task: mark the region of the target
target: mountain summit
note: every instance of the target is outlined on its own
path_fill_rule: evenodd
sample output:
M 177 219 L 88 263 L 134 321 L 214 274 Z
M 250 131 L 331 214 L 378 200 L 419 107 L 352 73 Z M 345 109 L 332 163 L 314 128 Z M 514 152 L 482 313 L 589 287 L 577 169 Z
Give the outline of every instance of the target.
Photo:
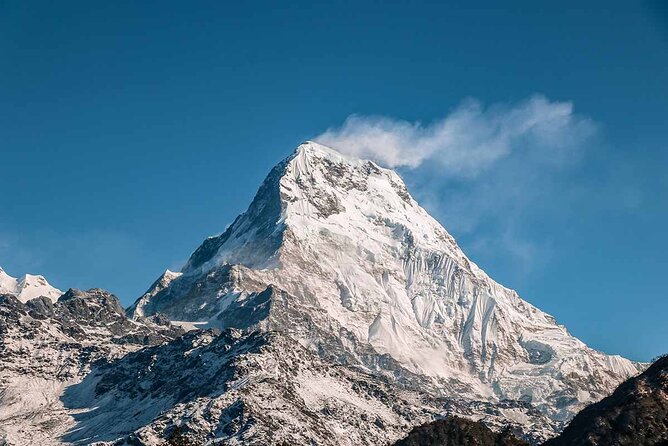
M 195 250 L 180 273 L 164 274 L 128 311 L 136 317 L 161 313 L 185 326 L 283 333 L 325 360 L 353 366 L 376 375 L 411 384 L 438 395 L 491 403 L 514 400 L 535 408 L 556 423 L 565 422 L 586 405 L 607 395 L 622 381 L 639 372 L 643 367 L 624 358 L 595 351 L 568 333 L 554 318 L 521 299 L 516 292 L 498 284 L 467 258 L 452 236 L 413 199 L 398 174 L 368 161 L 351 158 L 314 142 L 307 142 L 271 170 L 250 205 L 221 235 L 208 238 Z M 502 415 L 528 424 L 526 416 L 510 410 Z

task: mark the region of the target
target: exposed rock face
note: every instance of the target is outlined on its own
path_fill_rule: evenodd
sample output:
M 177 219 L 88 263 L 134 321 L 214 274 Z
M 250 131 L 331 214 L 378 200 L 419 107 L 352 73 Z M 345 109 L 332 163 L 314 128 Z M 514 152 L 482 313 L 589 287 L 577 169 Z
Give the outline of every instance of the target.
M 333 445 L 375 445 L 385 443 L 387 438 L 396 438 L 411 425 L 409 420 L 426 420 L 439 409 L 439 404 L 428 396 L 402 390 L 391 383 L 344 366 L 334 366 L 324 362 L 290 338 L 276 333 L 204 330 L 191 332 L 171 343 L 131 353 L 119 361 L 96 369 L 80 384 L 69 388 L 64 401 L 72 407 L 98 407 L 95 413 L 79 422 L 78 428 L 65 437 L 66 441 L 79 442 L 87 438 L 109 441 L 125 437 L 131 444 L 155 444 L 155 438 L 168 438 L 178 425 L 184 437 L 196 444 L 217 440 L 216 444 L 234 445 L 304 444 Z
M 466 257 L 449 233 L 410 197 L 399 175 L 367 161 L 347 158 L 316 143 L 305 143 L 290 157 L 272 169 L 248 209 L 222 235 L 209 238 L 194 252 L 178 277 L 149 290 L 130 311 L 137 315 L 164 313 L 171 319 L 208 327 L 274 330 L 287 334 L 328 360 L 357 366 L 399 380 L 415 380 L 440 396 L 465 395 L 472 401 L 493 402 L 508 400 L 527 402 L 557 423 L 568 421 L 582 407 L 607 395 L 623 380 L 637 373 L 643 367 L 618 356 L 609 356 L 588 348 L 549 316 L 520 298 L 515 292 L 496 283 Z
M 14 295 L 0 295 L 0 445 L 3 438 L 11 445 L 58 444 L 58 436 L 74 424 L 73 413 L 63 406 L 60 397 L 65 387 L 81 380 L 95 364 L 114 360 L 142 347 L 170 340 L 184 332 L 175 326 L 156 322 L 157 318 L 129 320 L 116 297 L 100 288 L 83 291 L 71 289 L 54 302 L 47 297 L 34 298 L 23 303 Z
M 439 420 L 413 428 L 405 438 L 395 443 L 394 446 L 530 446 L 526 442 L 519 440 L 508 430 L 500 433 L 495 433 L 481 423 L 457 417 L 451 417 Z
M 178 431 L 178 437 L 195 444 L 240 445 L 321 445 L 325 446 L 384 445 L 398 439 L 415 424 L 425 422 L 445 411 L 462 414 L 484 413 L 486 408 L 469 406 L 465 400 L 439 398 L 428 392 L 352 367 L 325 361 L 290 337 L 277 332 L 228 329 L 222 332 L 215 330 L 195 330 L 169 343 L 131 353 L 116 362 L 97 367 L 79 384 L 68 388 L 63 401 L 72 410 L 95 407 L 95 411 L 81 418 L 75 429 L 64 437 L 66 441 L 78 443 L 88 440 L 153 445 L 170 438 Z M 484 421 L 499 429 L 507 421 L 493 413 L 491 405 Z
M 547 442 L 544 446 L 668 446 L 668 355 L 657 361 L 642 374 L 626 381 L 617 388 L 612 395 L 595 404 L 590 405 L 579 413 L 559 436 Z

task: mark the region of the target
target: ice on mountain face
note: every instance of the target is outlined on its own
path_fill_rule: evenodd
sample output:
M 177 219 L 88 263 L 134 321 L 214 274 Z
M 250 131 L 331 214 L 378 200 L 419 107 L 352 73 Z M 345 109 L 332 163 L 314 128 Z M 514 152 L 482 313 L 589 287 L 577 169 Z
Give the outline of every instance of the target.
M 9 294 L 14 296 L 24 303 L 37 297 L 43 296 L 48 298 L 53 302 L 57 301 L 60 296 L 63 292 L 50 285 L 43 276 L 27 274 L 18 279 L 9 275 L 0 267 L 0 294 Z
M 368 161 L 348 158 L 331 149 L 311 142 L 301 145 L 293 155 L 275 167 L 263 183 L 250 206 L 222 235 L 207 239 L 192 255 L 179 277 L 153 286 L 133 307 L 134 314 L 164 313 L 173 320 L 196 322 L 218 327 L 257 328 L 285 332 L 324 357 L 357 364 L 377 373 L 419 377 L 444 396 L 463 391 L 470 400 L 498 402 L 507 399 L 530 403 L 557 421 L 566 420 L 586 404 L 607 395 L 620 381 L 638 372 L 640 365 L 592 350 L 555 323 L 554 319 L 520 298 L 517 293 L 493 281 L 464 254 L 450 234 L 412 199 L 399 175 Z M 382 358 L 392 358 L 392 371 Z M 271 287 L 272 295 L 262 294 Z

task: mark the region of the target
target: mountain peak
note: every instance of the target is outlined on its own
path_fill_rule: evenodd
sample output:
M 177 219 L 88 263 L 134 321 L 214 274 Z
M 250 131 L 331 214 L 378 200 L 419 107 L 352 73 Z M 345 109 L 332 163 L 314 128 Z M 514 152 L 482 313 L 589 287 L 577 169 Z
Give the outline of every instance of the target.
M 604 395 L 622 380 L 638 372 L 638 366 L 622 358 L 614 358 L 592 350 L 571 335 L 551 317 L 520 298 L 517 293 L 497 283 L 467 258 L 452 236 L 411 197 L 399 175 L 370 161 L 352 158 L 315 142 L 305 142 L 290 156 L 272 169 L 247 209 L 221 235 L 207 238 L 189 259 L 178 278 L 157 281 L 134 305 L 134 314 L 164 313 L 170 319 L 201 327 L 278 330 L 319 352 L 368 369 L 430 382 L 446 394 L 453 392 L 486 401 L 508 399 L 533 403 L 556 421 L 567 419 L 582 406 Z
M 381 168 L 371 161 L 359 159 L 344 155 L 333 149 L 310 140 L 299 145 L 293 153 L 274 167 L 263 182 L 246 212 L 238 216 L 222 235 L 207 238 L 185 265 L 182 272 L 188 274 L 199 271 L 205 271 L 222 264 L 242 264 L 247 266 L 264 268 L 277 265 L 280 260 L 280 249 L 284 243 L 284 235 L 286 228 L 292 233 L 326 220 L 345 220 L 348 211 L 352 212 L 351 221 L 360 218 L 360 205 L 367 203 L 369 208 L 361 212 L 373 214 L 362 218 L 373 218 L 392 209 L 402 214 L 407 206 L 418 208 L 420 213 L 426 215 L 410 196 L 401 178 L 393 171 Z M 368 194 L 374 199 L 369 203 Z
M 346 154 L 337 150 L 337 149 L 321 144 L 317 142 L 308 140 L 300 144 L 294 151 L 292 156 L 288 157 L 288 161 L 295 158 L 313 158 L 326 159 L 334 163 L 341 163 L 348 164 L 352 166 L 361 166 L 371 164 L 380 169 L 373 161 L 365 159 L 358 158 L 352 155 Z
M 25 274 L 18 279 L 9 275 L 0 267 L 0 294 L 10 294 L 16 297 L 21 301 L 25 303 L 29 300 L 37 297 L 44 296 L 55 302 L 64 292 L 50 285 L 46 279 L 40 275 Z
M 307 140 L 302 143 L 298 145 L 294 152 L 296 156 L 324 156 L 336 158 L 344 158 L 345 156 L 341 153 L 335 149 L 318 143 L 314 141 Z
M 347 165 L 350 169 L 360 168 L 367 172 L 372 171 L 376 173 L 385 172 L 389 174 L 392 173 L 398 178 L 397 174 L 391 170 L 382 168 L 371 160 L 358 158 L 354 156 L 342 153 L 335 149 L 313 141 L 306 141 L 297 147 L 291 156 L 283 162 L 289 165 L 299 165 L 301 169 L 292 170 L 292 172 L 304 173 L 309 168 L 316 167 L 318 164 L 309 164 L 315 160 L 319 160 L 329 167 L 340 165 Z M 289 175 L 291 170 L 287 169 L 285 174 Z M 336 176 L 337 172 L 332 172 Z

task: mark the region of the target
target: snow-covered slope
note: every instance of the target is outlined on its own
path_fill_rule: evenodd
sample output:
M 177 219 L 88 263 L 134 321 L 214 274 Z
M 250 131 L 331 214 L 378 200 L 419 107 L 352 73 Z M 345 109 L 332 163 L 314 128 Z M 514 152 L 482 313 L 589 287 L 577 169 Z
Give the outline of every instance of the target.
M 247 211 L 221 235 L 208 238 L 192 255 L 180 274 L 163 276 L 129 310 L 135 316 L 163 313 L 174 320 L 221 328 L 273 330 L 288 334 L 302 345 L 329 361 L 354 365 L 379 376 L 411 380 L 435 395 L 465 397 L 472 401 L 499 402 L 508 399 L 530 403 L 557 422 L 568 420 L 583 406 L 601 398 L 642 367 L 618 356 L 609 356 L 587 347 L 548 315 L 520 298 L 516 292 L 495 282 L 465 256 L 451 235 L 411 197 L 399 175 L 367 161 L 349 158 L 319 144 L 308 142 L 270 172 Z
M 0 267 L 0 294 L 10 294 L 15 296 L 22 302 L 26 302 L 31 299 L 42 296 L 49 298 L 54 303 L 64 293 L 50 285 L 42 275 L 36 275 L 26 274 L 20 278 L 15 278 L 9 275 Z

